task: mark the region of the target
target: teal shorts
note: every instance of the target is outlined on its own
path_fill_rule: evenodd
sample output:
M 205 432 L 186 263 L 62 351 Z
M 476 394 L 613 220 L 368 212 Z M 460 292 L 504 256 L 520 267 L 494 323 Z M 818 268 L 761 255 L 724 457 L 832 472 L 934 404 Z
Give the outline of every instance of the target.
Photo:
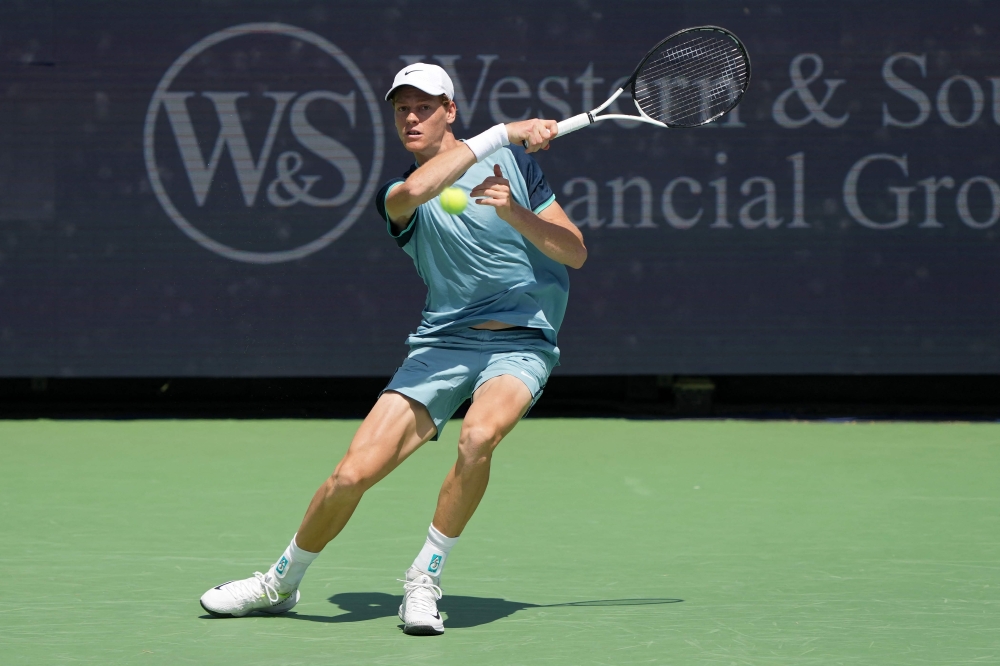
M 412 345 L 409 354 L 384 390 L 398 392 L 424 405 L 432 418 L 437 431 L 432 439 L 437 440 L 447 422 L 458 408 L 485 382 L 500 375 L 511 375 L 522 381 L 530 391 L 533 405 L 540 396 L 551 372 L 558 363 L 559 349 L 546 340 L 541 331 L 520 329 L 494 331 L 465 328 L 439 335 Z

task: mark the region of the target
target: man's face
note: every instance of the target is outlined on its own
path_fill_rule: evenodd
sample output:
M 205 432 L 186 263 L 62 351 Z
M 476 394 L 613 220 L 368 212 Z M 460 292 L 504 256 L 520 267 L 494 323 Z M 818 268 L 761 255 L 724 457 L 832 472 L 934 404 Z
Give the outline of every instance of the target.
M 443 103 L 440 97 L 430 95 L 411 86 L 404 86 L 397 91 L 393 97 L 394 119 L 397 132 L 406 150 L 416 154 L 435 154 L 449 126 L 455 120 L 456 110 L 454 102 Z

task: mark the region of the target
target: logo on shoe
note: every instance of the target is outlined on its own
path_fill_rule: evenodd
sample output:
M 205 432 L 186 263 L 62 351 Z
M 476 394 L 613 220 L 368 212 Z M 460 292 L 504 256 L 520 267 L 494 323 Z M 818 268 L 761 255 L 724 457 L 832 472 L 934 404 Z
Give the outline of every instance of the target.
M 284 577 L 287 566 L 289 562 L 285 556 L 282 556 L 278 562 L 275 568 L 275 573 L 280 577 Z
M 433 574 L 437 573 L 441 565 L 442 561 L 442 556 L 438 554 L 434 554 L 431 558 L 430 562 L 428 566 L 428 571 Z
M 300 259 L 327 246 L 345 233 L 368 207 L 377 187 L 384 155 L 384 133 L 380 102 L 360 68 L 334 44 L 309 30 L 278 23 L 253 23 L 228 27 L 201 40 L 186 50 L 165 73 L 148 106 L 144 132 L 144 154 L 150 185 L 165 213 L 187 236 L 205 248 L 231 260 L 264 264 Z

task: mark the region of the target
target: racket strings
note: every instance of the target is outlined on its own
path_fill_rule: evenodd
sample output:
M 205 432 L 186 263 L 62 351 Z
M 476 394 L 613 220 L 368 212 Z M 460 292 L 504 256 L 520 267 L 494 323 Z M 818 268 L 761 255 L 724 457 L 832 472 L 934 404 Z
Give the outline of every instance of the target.
M 645 68 L 642 74 L 644 78 L 655 79 L 666 76 L 687 77 L 704 74 L 708 70 L 720 70 L 724 73 L 731 71 L 734 64 L 732 60 L 733 55 L 739 56 L 738 52 L 733 52 L 723 48 L 706 48 L 690 52 L 686 61 L 679 66 L 673 62 L 664 63 L 657 61 Z
M 730 39 L 711 36 L 690 38 L 684 42 L 665 45 L 661 51 L 648 59 L 637 77 L 634 89 L 636 102 L 640 109 L 651 118 L 674 125 L 697 125 L 705 123 L 727 111 L 745 87 L 749 73 L 744 53 Z
M 652 117 L 668 115 L 676 122 L 678 118 L 683 118 L 686 113 L 698 110 L 715 116 L 712 108 L 720 104 L 724 110 L 739 94 L 739 89 L 734 85 L 735 81 L 731 79 L 723 79 L 710 86 L 702 85 L 689 85 L 684 87 L 695 89 L 672 95 L 659 95 L 652 98 L 654 102 L 650 103 L 650 97 L 640 97 L 639 103 L 644 112 Z M 666 86 L 668 91 L 672 89 L 676 90 L 678 86 Z M 669 97 L 665 103 L 660 97 Z
M 709 64 L 703 61 L 689 65 L 683 69 L 660 69 L 650 74 L 645 72 L 638 78 L 646 89 L 680 89 L 682 93 L 678 97 L 693 97 L 710 88 L 731 89 L 741 79 L 745 79 L 746 69 L 742 62 L 727 61 L 722 67 L 717 60 Z M 710 58 L 728 58 L 733 54 L 716 51 L 709 54 Z
M 740 50 L 730 43 L 721 43 L 717 40 L 703 40 L 699 42 L 715 42 L 715 45 L 698 46 L 686 45 L 682 47 L 672 46 L 670 51 L 661 53 L 659 57 L 648 62 L 643 68 L 641 76 L 645 78 L 659 78 L 668 73 L 678 76 L 688 75 L 700 67 L 719 68 L 726 70 L 731 70 L 735 64 L 746 65 Z M 681 62 L 679 67 L 674 63 Z
M 637 90 L 637 100 L 643 112 L 652 117 L 660 116 L 661 121 L 665 116 L 676 122 L 683 121 L 685 116 L 699 110 L 697 122 L 704 122 L 700 117 L 706 115 L 714 116 L 727 110 L 727 105 L 738 97 L 746 78 L 745 68 L 727 68 L 720 72 L 716 65 L 699 69 L 691 69 L 683 73 L 660 77 L 650 80 L 641 80 Z M 717 111 L 715 106 L 722 106 Z
M 643 71 L 640 78 L 653 80 L 668 77 L 678 78 L 696 76 L 700 77 L 713 70 L 721 70 L 722 78 L 735 78 L 743 74 L 746 68 L 741 55 L 738 51 L 728 53 L 721 50 L 714 50 L 698 54 L 702 57 L 698 61 L 690 63 L 683 69 L 675 69 L 671 67 L 664 67 L 657 69 Z
M 713 39 L 700 38 L 702 39 L 695 39 L 682 45 L 670 45 L 668 49 L 660 52 L 659 57 L 648 61 L 644 67 L 644 71 L 651 72 L 655 77 L 658 66 L 664 69 L 671 67 L 676 62 L 686 63 L 690 61 L 692 55 L 700 54 L 704 52 L 704 46 L 708 43 L 718 41 Z
M 686 94 L 676 94 L 670 95 L 669 91 L 663 91 L 663 96 L 670 96 L 667 101 L 650 105 L 648 98 L 639 98 L 639 106 L 646 115 L 665 123 L 679 125 L 691 124 L 695 125 L 704 123 L 728 110 L 739 93 L 730 85 L 724 84 L 708 88 L 701 85 L 700 90 Z

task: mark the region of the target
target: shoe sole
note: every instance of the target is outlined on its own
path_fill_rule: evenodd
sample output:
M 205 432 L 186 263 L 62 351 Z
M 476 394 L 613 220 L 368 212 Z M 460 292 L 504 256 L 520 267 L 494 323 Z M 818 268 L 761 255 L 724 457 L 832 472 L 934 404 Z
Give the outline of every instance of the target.
M 444 633 L 444 627 L 438 628 L 431 625 L 413 625 L 411 626 L 404 626 L 403 632 L 408 635 L 421 636 L 436 635 L 440 635 Z
M 207 607 L 201 599 L 199 603 L 205 611 L 214 617 L 221 618 L 230 618 L 243 617 L 256 611 L 267 614 L 276 615 L 282 614 L 289 611 L 297 604 L 300 599 L 300 592 L 296 590 L 294 601 L 286 607 L 284 607 L 291 599 L 285 601 L 280 604 L 270 607 L 252 610 L 243 615 L 237 615 L 229 613 L 221 613 L 213 610 Z
M 226 613 L 220 613 L 209 608 L 199 599 L 199 603 L 204 610 L 209 614 L 214 617 L 221 618 L 233 618 L 238 616 L 232 614 Z
M 397 615 L 400 621 L 404 623 L 403 632 L 408 635 L 422 636 L 433 635 L 440 635 L 444 633 L 444 629 L 443 622 L 437 625 L 431 624 L 406 624 L 402 604 Z M 440 616 L 438 613 L 437 617 L 440 621 Z

